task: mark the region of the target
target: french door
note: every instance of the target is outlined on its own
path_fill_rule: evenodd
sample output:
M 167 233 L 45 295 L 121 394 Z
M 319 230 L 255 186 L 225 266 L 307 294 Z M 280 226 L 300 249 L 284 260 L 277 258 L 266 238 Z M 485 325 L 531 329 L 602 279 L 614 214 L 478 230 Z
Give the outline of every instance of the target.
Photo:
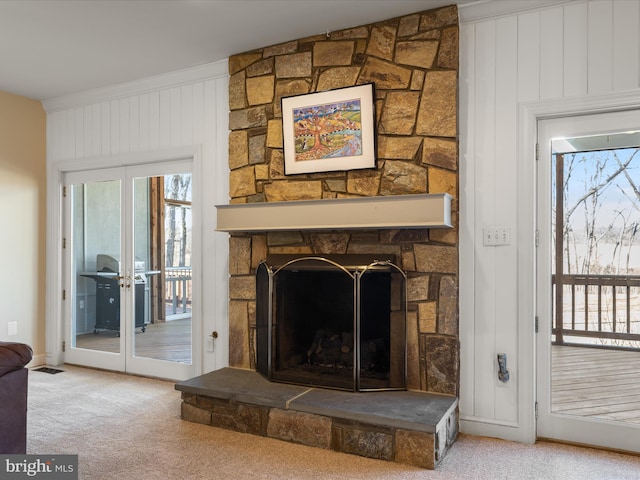
M 178 380 L 194 376 L 193 359 L 193 297 L 192 198 L 191 161 L 176 161 L 163 163 L 65 173 L 65 319 L 65 363 Z
M 624 111 L 538 121 L 539 160 L 538 171 L 537 229 L 539 236 L 536 280 L 538 329 L 537 342 L 537 437 L 636 452 L 640 452 L 640 303 L 640 137 L 640 111 Z

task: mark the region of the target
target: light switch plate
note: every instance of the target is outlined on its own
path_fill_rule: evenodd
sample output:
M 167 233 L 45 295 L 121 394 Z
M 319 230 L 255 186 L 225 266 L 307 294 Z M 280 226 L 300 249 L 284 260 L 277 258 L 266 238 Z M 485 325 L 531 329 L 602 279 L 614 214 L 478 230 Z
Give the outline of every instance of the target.
M 494 226 L 490 227 L 485 227 L 483 230 L 483 244 L 486 246 L 502 246 L 511 244 L 511 236 L 510 227 L 498 226 Z
M 13 321 L 15 322 L 8 322 L 8 336 L 14 336 L 18 334 L 17 322 Z

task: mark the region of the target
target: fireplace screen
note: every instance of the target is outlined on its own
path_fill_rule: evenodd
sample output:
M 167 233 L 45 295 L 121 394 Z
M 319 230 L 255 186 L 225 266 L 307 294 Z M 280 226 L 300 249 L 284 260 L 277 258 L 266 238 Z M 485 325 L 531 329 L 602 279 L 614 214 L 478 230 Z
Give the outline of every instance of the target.
M 272 381 L 302 385 L 358 391 L 375 390 L 397 390 L 406 388 L 406 274 L 390 260 L 378 260 L 368 255 L 302 256 L 273 255 L 259 265 L 256 275 L 256 369 Z

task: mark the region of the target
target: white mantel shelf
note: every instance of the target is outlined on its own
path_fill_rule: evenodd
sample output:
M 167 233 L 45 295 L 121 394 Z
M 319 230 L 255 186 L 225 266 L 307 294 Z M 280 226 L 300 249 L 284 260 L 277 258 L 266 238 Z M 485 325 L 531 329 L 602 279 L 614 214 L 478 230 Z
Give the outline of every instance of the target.
M 422 194 L 313 200 L 217 205 L 217 231 L 228 232 L 254 232 L 277 231 L 314 230 L 390 229 L 401 228 L 451 228 L 451 195 L 444 193 Z

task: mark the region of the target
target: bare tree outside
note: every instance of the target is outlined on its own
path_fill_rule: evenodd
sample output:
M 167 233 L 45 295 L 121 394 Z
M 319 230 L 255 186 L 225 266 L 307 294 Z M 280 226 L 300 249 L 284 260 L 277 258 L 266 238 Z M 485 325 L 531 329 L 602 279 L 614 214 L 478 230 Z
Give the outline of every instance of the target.
M 186 266 L 190 260 L 190 253 L 187 247 L 188 243 L 187 240 L 190 235 L 191 229 L 190 207 L 191 199 L 191 174 L 176 174 L 165 177 L 165 195 L 166 211 L 165 228 L 166 250 L 166 264 L 171 267 L 176 266 Z
M 564 290 L 556 300 L 563 305 L 562 328 L 580 335 L 579 343 L 593 343 L 593 339 L 610 345 L 639 346 L 636 338 L 629 342 L 633 335 L 640 334 L 640 242 L 638 238 L 640 227 L 640 147 L 603 150 L 566 152 L 554 155 L 553 198 L 554 243 L 560 228 L 555 213 L 561 211 L 562 219 L 561 248 L 554 257 L 555 280 L 560 279 Z M 556 332 L 556 337 L 563 341 L 563 332 Z
M 640 266 L 631 264 L 631 252 L 640 220 L 640 164 L 637 159 L 640 148 L 619 150 L 592 152 L 577 152 L 564 155 L 564 231 L 565 269 L 566 273 L 596 274 L 601 273 L 611 273 L 622 274 L 637 272 Z
M 192 295 L 191 251 L 192 229 L 192 211 L 191 207 L 192 199 L 192 174 L 175 174 L 164 177 L 165 245 L 165 270 L 167 314 L 168 319 L 184 318 L 191 315 Z

